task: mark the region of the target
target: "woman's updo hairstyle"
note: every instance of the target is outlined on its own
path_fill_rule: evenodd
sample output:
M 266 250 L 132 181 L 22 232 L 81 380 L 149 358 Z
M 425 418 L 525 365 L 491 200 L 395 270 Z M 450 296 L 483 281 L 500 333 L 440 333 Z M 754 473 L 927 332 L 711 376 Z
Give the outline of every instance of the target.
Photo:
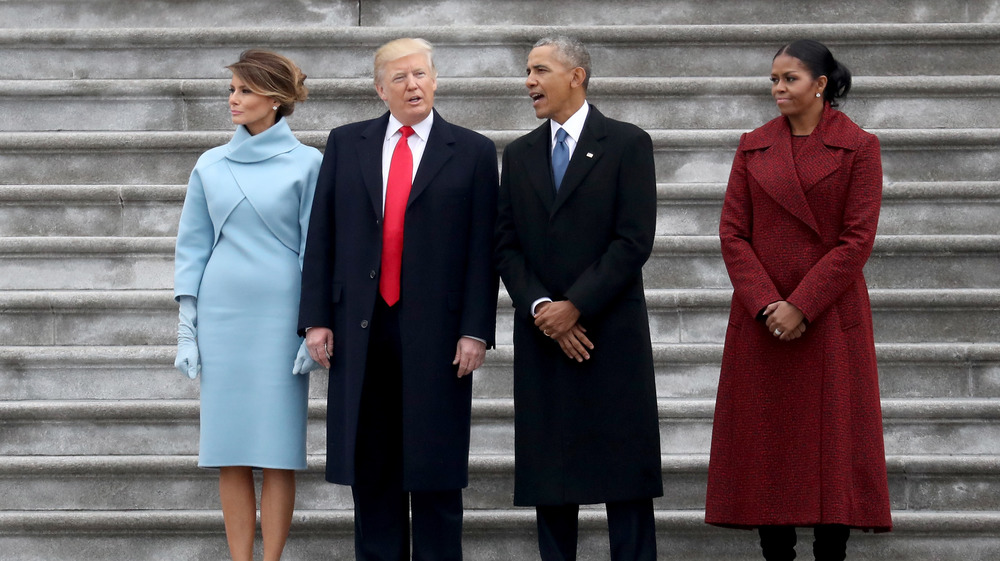
M 804 39 L 792 42 L 779 49 L 774 58 L 784 54 L 800 60 L 808 68 L 814 80 L 825 75 L 828 81 L 823 93 L 825 101 L 829 102 L 833 108 L 838 106 L 837 100 L 846 97 L 851 88 L 852 79 L 850 71 L 842 64 L 835 59 L 827 47 L 818 41 Z
M 280 104 L 276 114 L 280 116 L 292 115 L 296 102 L 307 100 L 308 90 L 304 83 L 306 76 L 289 58 L 273 52 L 257 49 L 250 49 L 241 53 L 238 61 L 226 67 L 242 80 L 256 94 L 276 99 Z

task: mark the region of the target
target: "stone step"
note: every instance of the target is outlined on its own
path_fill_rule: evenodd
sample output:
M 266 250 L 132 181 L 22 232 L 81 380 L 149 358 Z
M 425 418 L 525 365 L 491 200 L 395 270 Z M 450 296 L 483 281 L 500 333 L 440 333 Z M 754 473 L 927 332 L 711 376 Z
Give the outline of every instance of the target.
M 6 272 L 0 280 L 0 290 L 21 289 L 41 290 L 50 289 L 164 289 L 173 287 L 175 238 L 170 237 L 46 237 L 0 238 L 0 260 Z
M 436 64 L 443 76 L 521 76 L 529 48 L 539 37 L 555 33 L 574 35 L 590 46 L 594 76 L 738 76 L 766 76 L 775 51 L 791 37 L 810 37 L 825 42 L 858 76 L 899 75 L 994 75 L 1000 72 L 1000 23 L 883 24 L 846 23 L 752 24 L 731 25 L 598 25 L 550 27 L 530 25 L 397 27 L 304 27 L 168 28 L 0 29 L 0 50 L 5 53 L 0 79 L 90 79 L 225 78 L 225 68 L 247 44 L 279 50 L 297 62 L 312 77 L 370 77 L 374 47 L 398 36 L 420 35 L 436 45 Z
M 185 184 L 198 155 L 210 148 L 229 142 L 232 132 L 13 132 L 0 136 L 0 185 L 28 184 Z M 963 129 L 872 129 L 881 139 L 884 177 L 887 182 L 970 181 L 995 181 L 1000 175 L 1000 129 L 967 128 Z M 727 182 L 735 149 L 743 130 L 675 130 L 657 129 L 649 131 L 654 143 L 658 181 L 668 183 Z M 329 131 L 301 131 L 296 134 L 305 143 L 323 149 Z M 526 131 L 482 131 L 496 142 L 499 150 Z M 50 163 L 56 160 L 61 164 L 55 168 Z
M 185 185 L 0 185 L 0 237 L 55 236 L 116 236 L 131 237 L 175 235 L 185 191 Z M 1000 182 L 899 182 L 885 185 L 879 227 L 880 235 L 1000 235 L 1000 223 L 995 219 L 1000 211 Z M 722 201 L 726 187 L 724 183 L 660 183 L 657 188 L 658 202 L 657 235 L 717 235 Z
M 6 273 L 0 280 L 0 290 L 161 289 L 173 288 L 175 239 L 167 237 L 120 237 L 16 237 L 0 238 L 0 260 Z M 869 286 L 875 288 L 1000 288 L 1000 235 L 960 236 L 879 236 L 865 271 Z M 657 236 L 651 256 L 644 269 L 646 286 L 650 288 L 727 288 L 731 287 L 717 236 Z
M 122 456 L 7 456 L 0 459 L 0 490 L 5 498 L 5 510 L 56 511 L 162 510 L 169 509 L 212 510 L 219 508 L 217 471 L 197 468 L 197 457 L 192 455 Z M 1000 500 L 1000 455 L 907 455 L 887 457 L 892 510 L 912 512 L 989 510 Z M 658 510 L 704 509 L 708 456 L 703 454 L 666 454 L 662 458 L 663 497 L 653 501 Z M 502 509 L 511 507 L 513 491 L 514 456 L 474 456 L 470 458 L 470 483 L 464 494 L 465 509 Z M 349 511 L 353 508 L 350 488 L 328 484 L 324 479 L 325 455 L 309 456 L 309 468 L 297 476 L 297 509 Z
M 1000 223 L 996 218 L 1000 213 L 1000 182 L 892 182 L 884 186 L 878 234 L 883 235 L 996 235 L 1000 234 Z M 725 183 L 687 184 L 662 183 L 658 186 L 659 204 L 657 227 L 657 235 L 717 235 L 722 203 L 726 187 Z
M 399 0 L 381 0 L 377 2 L 358 2 L 354 0 L 327 0 L 320 4 L 276 4 L 267 0 L 246 0 L 237 7 L 227 0 L 204 0 L 188 3 L 124 3 L 117 0 L 89 0 L 82 2 L 63 0 L 6 0 L 0 4 L 0 26 L 22 28 L 151 27 L 188 27 L 194 23 L 212 27 L 285 26 L 316 27 L 349 26 L 419 26 L 431 23 L 446 25 L 536 25 L 541 22 L 557 22 L 562 25 L 607 25 L 793 23 L 901 22 L 906 23 L 946 22 L 998 22 L 999 18 L 988 2 L 936 2 L 911 6 L 906 3 L 864 0 L 845 0 L 834 6 L 808 7 L 794 0 L 717 1 L 695 5 L 683 1 L 631 0 L 615 3 L 615 10 L 607 10 L 607 3 L 596 0 L 577 0 L 553 4 L 524 3 L 518 0 L 493 0 L 489 3 L 461 3 L 459 8 L 448 0 L 423 1 L 417 10 L 410 3 Z
M 420 35 L 436 45 L 435 63 L 444 76 L 522 76 L 529 47 L 540 37 L 558 32 L 576 36 L 590 46 L 595 76 L 767 76 L 775 51 L 791 37 L 811 37 L 824 42 L 859 76 L 892 76 L 957 74 L 992 75 L 1000 73 L 1000 23 L 882 24 L 811 24 L 689 25 L 620 25 L 547 27 L 515 25 L 493 26 L 368 27 L 311 28 L 307 27 L 177 28 L 0 29 L 0 51 L 4 51 L 6 64 L 0 70 L 0 79 L 75 79 L 220 78 L 226 76 L 225 65 L 231 63 L 248 42 L 258 47 L 276 49 L 292 58 L 312 77 L 370 77 L 374 47 L 397 36 Z
M 123 2 L 116 0 L 5 0 L 0 3 L 0 28 L 17 28 L 132 27 L 136 26 L 161 27 L 189 27 L 194 24 L 216 27 L 239 27 L 277 25 L 314 26 L 354 26 L 359 24 L 359 2 L 355 0 L 324 0 L 321 4 L 304 3 L 276 3 L 270 0 L 243 0 L 237 4 L 227 0 L 199 0 L 195 2 Z
M 0 455 L 185 455 L 197 453 L 198 431 L 198 404 L 197 400 L 63 401 L 0 401 Z M 1000 455 L 1000 399 L 883 399 L 883 416 L 886 453 L 892 455 L 935 454 L 952 455 Z M 671 454 L 704 454 L 709 452 L 714 399 L 659 399 L 661 450 Z M 486 455 L 513 454 L 513 399 L 478 399 L 473 402 L 471 453 Z M 307 450 L 311 455 L 325 453 L 325 399 L 313 399 L 310 404 Z
M 175 355 L 175 345 L 151 346 L 0 346 L 0 394 L 9 400 L 90 400 L 193 399 L 198 397 L 198 386 L 179 374 L 172 366 Z M 879 364 L 882 398 L 1000 398 L 1000 343 L 908 344 L 879 343 L 876 347 Z M 658 398 L 710 398 L 715 397 L 723 348 L 721 344 L 656 344 L 653 348 Z M 475 374 L 473 391 L 474 397 L 491 399 L 512 397 L 512 373 L 513 349 L 511 345 L 501 345 L 487 353 L 485 365 Z M 317 371 L 310 378 L 310 397 L 325 398 L 327 389 L 327 371 Z
M 221 511 L 171 510 L 167 511 L 43 512 L 0 511 L 0 547 L 7 553 L 9 561 L 48 561 L 52 559 L 103 560 L 117 558 L 124 552 L 131 561 L 161 561 L 167 551 L 171 559 L 224 559 L 227 555 Z M 847 550 L 859 559 L 961 561 L 991 560 L 1000 546 L 1000 512 L 993 510 L 978 512 L 894 512 L 894 532 L 887 534 L 853 533 Z M 705 525 L 703 510 L 659 511 L 655 512 L 659 559 L 665 561 L 712 561 L 759 558 L 759 547 L 754 533 L 728 530 Z M 466 510 L 463 527 L 463 556 L 470 561 L 496 561 L 500 559 L 529 559 L 538 557 L 533 509 L 518 508 L 499 510 Z M 321 559 L 344 561 L 353 560 L 353 518 L 349 512 L 301 509 L 296 511 L 283 559 L 298 561 Z M 583 510 L 580 515 L 579 561 L 597 561 L 608 559 L 606 515 L 601 510 Z M 812 536 L 800 529 L 800 550 L 804 551 Z
M 184 185 L 0 185 L 0 237 L 47 236 L 175 236 L 186 189 Z
M 116 130 L 120 131 L 233 130 L 227 107 L 228 79 L 161 79 L 157 80 L 12 80 L 0 84 L 0 120 L 8 131 Z M 755 77 L 655 77 L 593 78 L 587 97 L 607 115 L 650 129 L 753 129 L 778 115 L 771 98 L 767 72 Z M 1000 128 L 1000 76 L 855 76 L 849 100 L 840 108 L 863 128 Z M 531 129 L 539 123 L 530 107 L 523 78 L 442 78 L 436 93 L 436 107 L 453 123 L 476 129 Z M 385 111 L 385 105 L 376 95 L 370 77 L 338 79 L 309 79 L 310 99 L 297 107 L 292 122 L 297 129 L 327 130 L 345 121 L 376 117 Z
M 0 291 L 0 346 L 161 345 L 175 344 L 176 340 L 176 305 L 169 290 L 89 291 Z M 992 343 L 1000 329 L 1000 289 L 873 289 L 871 293 L 876 341 L 882 343 Z M 724 339 L 731 298 L 731 289 L 647 289 L 646 294 L 653 343 L 721 343 Z M 512 312 L 509 297 L 502 293 L 498 303 L 497 344 L 511 344 Z

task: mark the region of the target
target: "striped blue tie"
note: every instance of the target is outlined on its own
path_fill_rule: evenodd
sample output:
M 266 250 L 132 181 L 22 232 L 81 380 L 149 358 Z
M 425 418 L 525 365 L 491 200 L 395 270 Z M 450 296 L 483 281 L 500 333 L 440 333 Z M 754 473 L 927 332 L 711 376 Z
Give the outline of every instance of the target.
M 569 158 L 569 150 L 566 142 L 567 134 L 565 129 L 560 128 L 555 135 L 557 141 L 552 153 L 552 163 L 556 190 L 558 191 L 568 166 Z

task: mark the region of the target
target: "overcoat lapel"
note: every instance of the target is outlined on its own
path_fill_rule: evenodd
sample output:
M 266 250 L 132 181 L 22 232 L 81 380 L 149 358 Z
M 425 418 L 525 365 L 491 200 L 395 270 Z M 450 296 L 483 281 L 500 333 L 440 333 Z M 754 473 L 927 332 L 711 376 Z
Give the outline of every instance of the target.
M 433 123 L 423 154 L 415 175 L 408 200 L 407 207 L 425 190 L 442 167 L 453 155 L 455 141 L 449 124 L 435 111 Z
M 543 125 L 531 132 L 527 138 L 527 144 L 522 163 L 528 175 L 532 188 L 536 193 L 541 201 L 547 213 L 552 214 L 555 195 L 552 173 L 550 147 L 550 125 L 547 120 Z
M 818 233 L 818 225 L 806 198 L 804 190 L 797 175 L 791 148 L 791 137 L 787 122 L 780 120 L 780 126 L 771 127 L 767 134 L 748 143 L 745 149 L 765 148 L 755 157 L 748 158 L 747 169 L 756 181 L 768 195 L 789 212 Z
M 383 208 L 382 199 L 383 195 L 382 176 L 382 145 L 385 139 L 385 134 L 390 114 L 386 112 L 381 118 L 372 121 L 371 125 L 364 130 L 357 145 L 357 153 L 364 184 L 370 198 L 375 215 L 381 218 L 383 214 Z
M 593 167 L 603 154 L 601 143 L 606 136 L 605 117 L 591 105 L 590 110 L 579 140 L 567 168 L 562 184 L 559 189 L 551 212 L 555 213 L 585 179 Z

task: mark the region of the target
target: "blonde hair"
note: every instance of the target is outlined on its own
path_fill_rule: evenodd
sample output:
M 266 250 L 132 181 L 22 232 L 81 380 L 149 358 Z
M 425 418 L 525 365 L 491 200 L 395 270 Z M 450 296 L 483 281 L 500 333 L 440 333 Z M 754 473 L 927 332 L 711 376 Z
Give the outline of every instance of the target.
M 306 76 L 289 58 L 273 52 L 259 49 L 250 49 L 241 53 L 238 62 L 225 67 L 242 80 L 254 93 L 277 100 L 280 104 L 277 113 L 281 116 L 292 115 L 296 102 L 307 100 L 309 90 L 304 84 Z
M 375 53 L 374 66 L 374 82 L 379 85 L 383 77 L 385 66 L 390 62 L 414 54 L 426 54 L 432 76 L 436 77 L 437 73 L 433 60 L 433 46 L 427 41 L 420 38 L 401 38 L 389 42 L 381 46 Z

